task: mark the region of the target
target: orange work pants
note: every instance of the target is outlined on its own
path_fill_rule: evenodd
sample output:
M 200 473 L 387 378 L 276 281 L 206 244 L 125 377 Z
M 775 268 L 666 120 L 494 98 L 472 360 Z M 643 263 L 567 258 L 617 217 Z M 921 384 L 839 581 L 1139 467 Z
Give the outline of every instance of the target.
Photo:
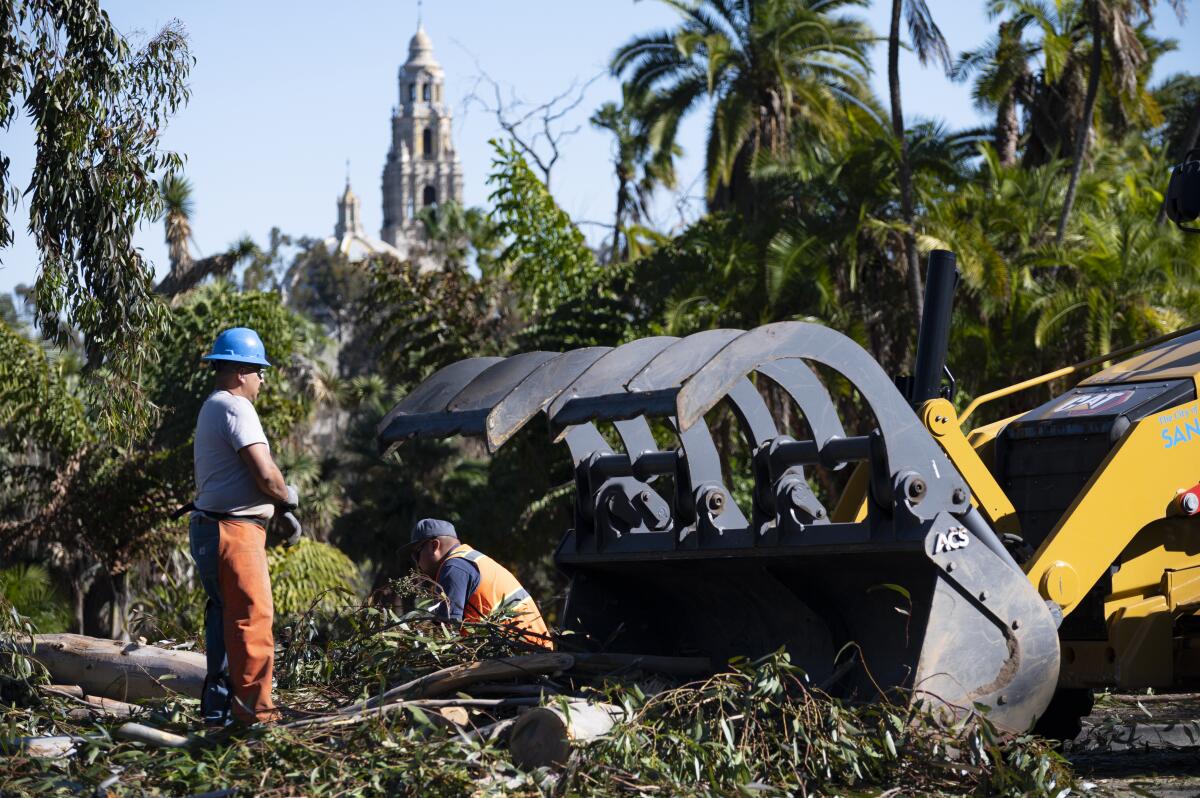
M 259 525 L 249 522 L 222 520 L 220 525 L 218 578 L 221 597 L 223 626 L 232 696 L 232 710 L 234 718 L 247 723 L 278 720 L 278 715 L 271 697 L 274 653 L 272 595 L 265 548 L 265 530 Z

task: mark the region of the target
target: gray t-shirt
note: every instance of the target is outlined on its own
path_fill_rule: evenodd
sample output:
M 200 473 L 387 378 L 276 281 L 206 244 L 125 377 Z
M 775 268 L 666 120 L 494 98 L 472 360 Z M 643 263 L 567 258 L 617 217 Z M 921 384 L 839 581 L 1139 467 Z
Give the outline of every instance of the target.
M 254 406 L 248 399 L 218 389 L 210 395 L 201 408 L 197 422 L 194 444 L 194 469 L 197 493 L 194 506 L 203 511 L 269 518 L 275 514 L 275 503 L 260 491 L 251 471 L 238 454 L 246 446 L 258 443 L 269 445 Z

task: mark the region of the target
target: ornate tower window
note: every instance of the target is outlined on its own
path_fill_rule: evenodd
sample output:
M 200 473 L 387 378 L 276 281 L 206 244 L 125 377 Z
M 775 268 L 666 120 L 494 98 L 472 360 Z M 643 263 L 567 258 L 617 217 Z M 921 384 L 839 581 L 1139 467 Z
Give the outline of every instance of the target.
M 423 101 L 431 101 L 431 84 L 427 82 L 422 84 L 422 97 Z
M 411 103 L 416 101 L 416 87 L 415 83 L 408 83 L 406 87 L 407 100 Z
M 427 127 L 423 130 L 422 137 L 422 152 L 426 160 L 434 160 L 436 157 L 433 132 L 431 127 Z
M 436 189 L 431 185 L 426 185 L 423 190 L 423 206 L 431 206 L 436 204 Z

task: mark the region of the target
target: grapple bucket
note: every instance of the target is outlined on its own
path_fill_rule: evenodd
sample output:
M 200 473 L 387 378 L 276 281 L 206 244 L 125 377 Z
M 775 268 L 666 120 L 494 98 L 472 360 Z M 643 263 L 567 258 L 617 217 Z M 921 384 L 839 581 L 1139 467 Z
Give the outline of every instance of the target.
M 574 523 L 555 552 L 556 563 L 571 579 L 562 622 L 591 646 L 653 654 L 703 654 L 720 661 L 735 655 L 759 655 L 784 647 L 817 686 L 866 699 L 899 688 L 961 710 L 983 708 L 1000 727 L 1026 730 L 1045 708 L 1056 686 L 1060 654 L 1054 617 L 972 503 L 967 485 L 878 364 L 849 338 L 822 326 L 785 321 L 751 330 L 711 330 L 683 338 L 658 337 L 564 353 L 531 352 L 505 359 L 478 358 L 449 365 L 423 382 L 384 419 L 377 433 L 382 450 L 415 436 L 482 435 L 493 452 L 541 412 L 548 418 L 552 436 L 567 443 L 575 473 Z M 753 495 L 739 507 L 725 481 L 722 459 L 704 416 L 723 402 L 731 411 L 752 462 Z M 806 466 L 833 470 L 861 462 L 866 476 L 861 520 L 833 519 L 810 487 Z M 809 364 L 819 364 L 847 378 L 870 409 L 875 425 L 863 435 L 848 435 L 830 395 Z M 751 377 L 776 385 L 802 417 L 812 437 L 798 440 L 783 432 Z M 660 449 L 648 418 L 672 431 L 677 445 Z M 613 451 L 595 425 L 612 423 L 623 451 Z

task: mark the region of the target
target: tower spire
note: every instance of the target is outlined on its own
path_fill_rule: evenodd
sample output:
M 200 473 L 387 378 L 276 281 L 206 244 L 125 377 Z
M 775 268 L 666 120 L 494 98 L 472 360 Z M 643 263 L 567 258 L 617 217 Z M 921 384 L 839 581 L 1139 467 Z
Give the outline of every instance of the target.
M 423 17 L 423 0 L 417 0 L 417 18 L 418 28 L 422 27 Z

